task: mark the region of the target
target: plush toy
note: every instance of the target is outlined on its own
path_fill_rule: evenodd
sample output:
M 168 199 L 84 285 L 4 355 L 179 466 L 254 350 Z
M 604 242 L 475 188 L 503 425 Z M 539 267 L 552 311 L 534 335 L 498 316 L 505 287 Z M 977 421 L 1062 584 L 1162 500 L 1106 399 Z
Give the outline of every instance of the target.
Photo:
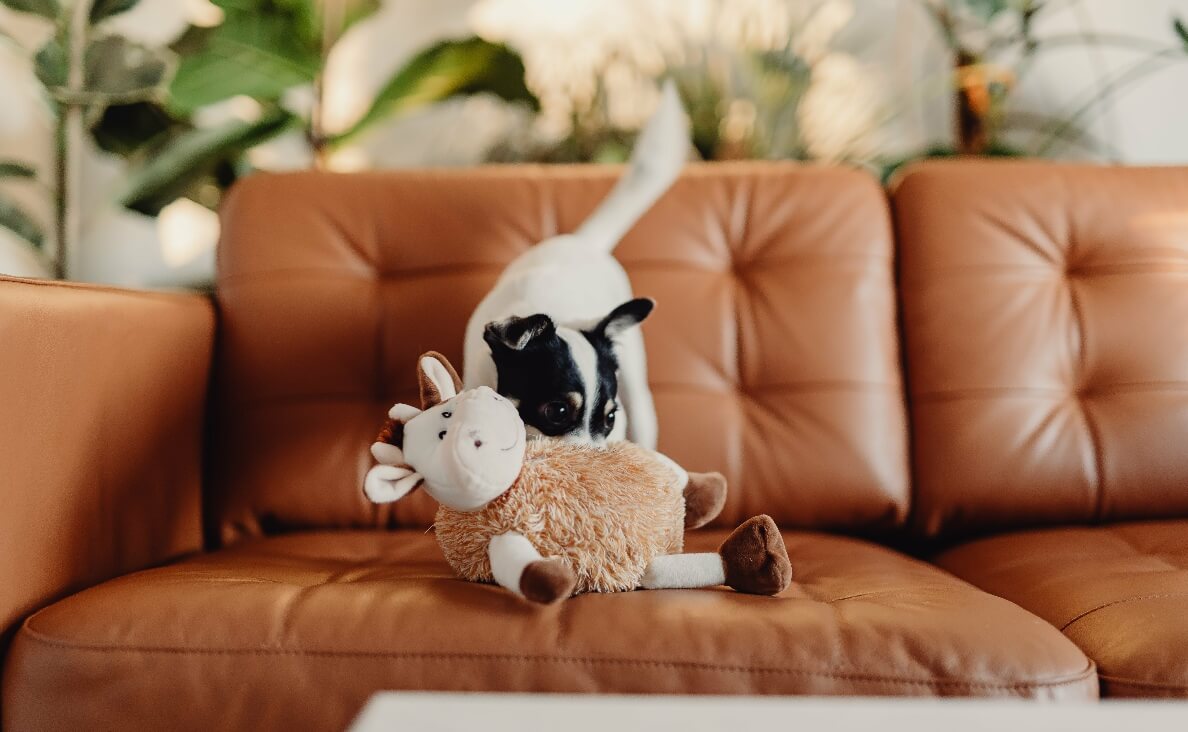
M 663 455 L 623 441 L 604 448 L 542 439 L 527 441 L 524 423 L 513 404 L 486 386 L 461 392 L 457 375 L 443 356 L 430 352 L 421 357 L 418 366 L 422 407 L 397 403 L 371 452 L 378 462 L 365 477 L 364 493 L 375 503 L 393 502 L 421 485 L 440 505 L 435 522 L 436 537 L 448 562 L 459 576 L 470 581 L 494 582 L 530 600 L 547 604 L 578 593 L 727 585 L 741 592 L 771 595 L 784 590 L 790 582 L 790 565 L 781 535 L 770 516 L 757 516 L 740 525 L 714 553 L 682 554 L 684 529 L 703 525 L 717 515 L 725 501 L 726 482 L 719 474 L 689 474 Z

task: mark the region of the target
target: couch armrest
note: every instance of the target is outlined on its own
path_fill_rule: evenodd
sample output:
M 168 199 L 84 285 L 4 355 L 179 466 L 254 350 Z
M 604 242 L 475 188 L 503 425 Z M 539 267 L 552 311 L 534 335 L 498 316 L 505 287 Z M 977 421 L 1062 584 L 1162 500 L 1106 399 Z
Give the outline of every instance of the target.
M 208 299 L 198 295 L 143 292 L 0 276 L 0 654 L 20 618 L 64 594 L 201 547 L 201 437 L 214 330 L 214 310 Z

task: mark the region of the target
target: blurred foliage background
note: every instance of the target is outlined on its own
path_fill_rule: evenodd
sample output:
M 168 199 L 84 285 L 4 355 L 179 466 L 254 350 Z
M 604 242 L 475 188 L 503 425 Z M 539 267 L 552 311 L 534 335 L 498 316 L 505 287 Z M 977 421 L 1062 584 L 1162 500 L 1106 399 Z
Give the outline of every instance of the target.
M 42 29 L 40 41 L 0 30 L 0 43 L 26 57 L 54 126 L 50 164 L 0 155 L 0 227 L 43 260 L 52 276 L 69 276 L 83 237 L 81 167 L 87 154 L 105 155 L 122 161 L 103 196 L 139 220 L 158 220 L 157 235 L 211 248 L 218 229 L 211 212 L 234 181 L 257 170 L 266 148 L 282 166 L 347 170 L 374 165 L 361 151 L 373 129 L 392 119 L 449 100 L 474 97 L 499 100 L 513 120 L 483 148 L 480 158 L 489 162 L 618 162 L 626 158 L 637 129 L 652 108 L 660 79 L 676 79 L 692 121 L 692 150 L 704 160 L 787 159 L 859 165 L 885 177 L 909 159 L 949 155 L 1046 156 L 1118 159 L 1112 141 L 1090 133 L 1092 120 L 1142 78 L 1188 59 L 1188 28 L 1176 12 L 1167 17 L 1159 38 L 1093 28 L 1082 13 L 1071 31 L 1043 31 L 1052 13 L 1081 13 L 1082 0 L 901 0 L 926 17 L 941 47 L 909 89 L 889 90 L 883 71 L 860 59 L 843 34 L 859 10 L 854 0 L 715 0 L 551 3 L 546 0 L 481 0 L 471 3 L 466 32 L 420 47 L 387 70 L 346 112 L 327 68 L 343 39 L 385 9 L 381 0 L 185 0 L 193 22 L 158 44 L 121 34 L 121 19 L 135 12 L 143 0 L 0 0 L 0 4 Z M 1090 84 L 1057 109 L 1017 103 L 1017 91 L 1046 54 L 1084 48 L 1091 63 L 1103 48 L 1126 59 L 1091 68 Z M 951 109 L 951 134 L 907 149 L 889 142 L 888 129 L 922 107 Z M 39 217 L 27 200 L 45 199 L 51 215 Z M 32 186 L 23 198 L 7 193 L 14 186 Z

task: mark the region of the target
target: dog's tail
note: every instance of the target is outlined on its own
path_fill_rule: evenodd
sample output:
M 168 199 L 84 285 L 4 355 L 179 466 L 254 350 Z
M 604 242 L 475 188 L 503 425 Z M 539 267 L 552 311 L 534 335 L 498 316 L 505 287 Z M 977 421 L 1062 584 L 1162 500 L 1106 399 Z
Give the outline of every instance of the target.
M 674 83 L 669 79 L 663 86 L 659 106 L 638 137 L 630 159 L 628 171 L 594 212 L 577 230 L 576 235 L 609 253 L 632 226 L 668 189 L 678 176 L 686 160 L 690 142 L 688 121 Z

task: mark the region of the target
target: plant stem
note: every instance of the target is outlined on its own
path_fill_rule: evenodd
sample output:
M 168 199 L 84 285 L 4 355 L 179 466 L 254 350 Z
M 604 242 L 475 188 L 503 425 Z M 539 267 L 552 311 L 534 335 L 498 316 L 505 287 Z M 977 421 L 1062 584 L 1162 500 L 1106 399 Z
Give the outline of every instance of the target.
M 1034 38 L 1037 51 L 1046 51 L 1064 47 L 1071 47 L 1091 45 L 1097 45 L 1126 50 L 1153 52 L 1166 49 L 1166 45 L 1157 41 L 1115 33 L 1094 33 L 1081 33 L 1061 34 Z M 1003 38 L 989 46 L 988 51 L 997 52 L 1023 41 L 1021 37 Z
M 313 152 L 315 168 L 321 170 L 327 167 L 329 151 L 329 138 L 325 128 L 324 118 L 325 104 L 325 72 L 330 52 L 342 33 L 346 18 L 345 0 L 323 0 L 319 1 L 321 37 L 321 66 L 314 80 L 314 95 L 307 136 Z
M 1112 78 L 1098 86 L 1090 96 L 1059 124 L 1052 127 L 1044 140 L 1037 145 L 1034 154 L 1039 157 L 1045 155 L 1057 141 L 1090 112 L 1123 87 L 1175 60 L 1173 57 L 1187 58 L 1183 49 L 1175 48 L 1155 53 L 1115 74 Z
M 52 265 L 54 278 L 65 279 L 69 273 L 69 261 L 78 248 L 80 236 L 80 223 L 79 198 L 80 149 L 83 133 L 83 110 L 77 101 L 60 101 L 56 104 L 55 141 L 55 233 L 56 245 Z M 84 90 L 85 80 L 84 64 L 89 16 L 93 0 L 75 0 L 68 11 L 69 15 L 58 29 L 68 57 L 67 88 L 72 96 L 79 94 Z
M 67 194 L 69 174 L 67 159 L 68 150 L 67 137 L 67 118 L 69 105 L 59 102 L 55 106 L 55 157 L 54 180 L 54 215 L 55 247 L 51 263 L 53 277 L 60 280 L 66 278 L 66 252 L 70 226 L 67 202 Z

